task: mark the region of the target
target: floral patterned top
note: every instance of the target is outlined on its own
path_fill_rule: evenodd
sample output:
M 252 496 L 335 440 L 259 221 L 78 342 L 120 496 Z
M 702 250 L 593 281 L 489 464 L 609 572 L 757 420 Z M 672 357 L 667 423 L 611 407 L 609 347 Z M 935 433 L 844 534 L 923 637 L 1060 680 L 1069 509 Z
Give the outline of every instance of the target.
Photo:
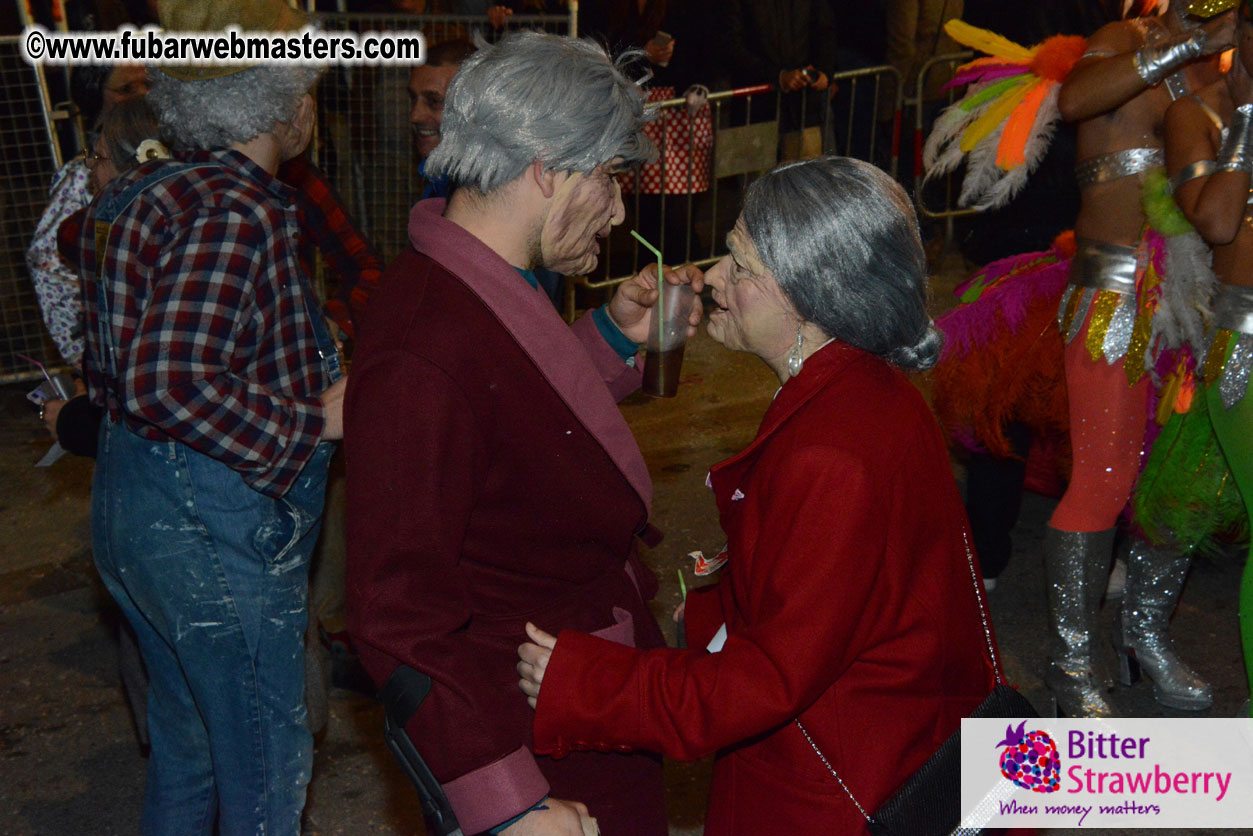
M 59 352 L 66 363 L 73 367 L 80 367 L 84 346 L 80 284 L 77 273 L 65 265 L 57 252 L 57 231 L 63 220 L 89 203 L 89 170 L 83 158 L 76 157 L 61 168 L 54 177 L 48 204 L 37 226 L 34 238 L 26 253 L 26 260 L 45 324 Z

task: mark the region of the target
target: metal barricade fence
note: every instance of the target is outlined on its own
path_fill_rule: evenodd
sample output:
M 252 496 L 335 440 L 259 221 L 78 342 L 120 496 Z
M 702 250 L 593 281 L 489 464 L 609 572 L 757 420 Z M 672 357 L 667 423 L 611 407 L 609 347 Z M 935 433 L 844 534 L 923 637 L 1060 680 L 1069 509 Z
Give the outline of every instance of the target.
M 831 143 L 823 148 L 825 152 L 869 161 L 881 167 L 895 178 L 898 174 L 903 95 L 900 72 L 890 64 L 834 73 L 830 83 L 839 85 L 839 90 L 832 102 Z M 885 136 L 878 116 L 885 91 L 890 91 L 892 99 L 890 128 Z
M 899 73 L 889 65 L 836 73 L 830 79 L 841 86 L 833 102 L 824 93 L 819 123 L 810 125 L 807 117 L 811 112 L 806 91 L 784 95 L 770 83 L 709 94 L 707 111 L 691 112 L 684 97 L 652 102 L 659 112 L 649 131 L 659 151 L 658 162 L 622 177 L 628 219 L 603 243 L 597 275 L 574 277 L 567 284 L 565 315 L 573 317 L 576 285 L 592 290 L 611 287 L 629 279 L 654 257 L 628 234 L 633 227 L 663 252 L 667 264 L 693 263 L 706 268 L 727 253 L 723 239 L 734 223 L 749 182 L 783 161 L 834 153 L 868 160 L 895 175 L 899 153 L 901 84 L 887 84 L 888 77 L 899 80 Z M 894 90 L 893 128 L 886 132 L 876 120 L 880 96 Z M 799 104 L 789 108 L 788 95 Z
M 24 62 L 19 50 L 20 37 L 0 37 L 0 323 L 0 383 L 36 379 L 41 373 L 19 354 L 39 360 L 54 369 L 62 362 L 45 329 L 24 257 L 47 201 L 52 180 L 61 163 L 61 151 L 52 137 L 49 95 L 43 71 Z
M 420 195 L 422 186 L 409 118 L 408 82 L 410 65 L 331 66 L 318 84 L 319 119 L 313 157 L 335 186 L 351 216 L 385 262 L 393 260 L 407 245 L 408 212 Z M 565 35 L 571 27 L 570 15 L 510 15 L 503 30 L 494 30 L 483 16 L 347 14 L 319 14 L 322 29 L 355 31 L 420 30 L 425 34 L 428 49 L 446 41 L 481 35 L 489 41 L 506 31 L 533 28 Z
M 964 51 L 936 56 L 924 64 L 920 69 L 917 80 L 918 99 L 911 103 L 914 110 L 914 182 L 915 200 L 920 216 L 935 220 L 944 220 L 948 225 L 948 240 L 952 239 L 952 222 L 955 218 L 977 214 L 978 209 L 958 207 L 957 202 L 960 191 L 960 179 L 965 169 L 960 166 L 957 172 L 923 187 L 923 174 L 922 155 L 924 143 L 935 120 L 943 109 L 956 101 L 962 91 L 950 88 L 942 99 L 927 101 L 922 96 L 933 76 L 951 77 L 956 67 L 972 59 L 974 52 Z

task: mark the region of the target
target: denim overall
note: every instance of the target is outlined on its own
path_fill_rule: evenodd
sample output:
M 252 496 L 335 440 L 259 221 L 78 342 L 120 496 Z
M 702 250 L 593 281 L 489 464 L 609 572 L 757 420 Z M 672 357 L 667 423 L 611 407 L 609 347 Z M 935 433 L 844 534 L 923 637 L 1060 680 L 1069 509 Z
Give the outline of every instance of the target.
M 215 821 L 222 836 L 297 836 L 312 764 L 312 739 L 305 725 L 303 636 L 305 632 L 308 562 L 319 531 L 328 464 L 334 445 L 321 443 L 289 492 L 277 500 L 252 489 L 232 468 L 177 441 L 149 441 L 107 418 L 101 428 L 92 497 L 92 528 L 95 562 L 104 583 L 135 629 L 150 681 L 147 711 L 151 745 L 142 821 L 143 834 L 213 834 Z M 193 166 L 169 163 L 99 207 L 96 230 L 103 232 L 144 188 Z M 108 297 L 98 279 L 98 342 L 110 387 L 119 381 L 110 333 Z M 341 377 L 338 354 L 320 316 L 308 311 L 330 381 Z M 301 276 L 306 306 L 313 297 Z

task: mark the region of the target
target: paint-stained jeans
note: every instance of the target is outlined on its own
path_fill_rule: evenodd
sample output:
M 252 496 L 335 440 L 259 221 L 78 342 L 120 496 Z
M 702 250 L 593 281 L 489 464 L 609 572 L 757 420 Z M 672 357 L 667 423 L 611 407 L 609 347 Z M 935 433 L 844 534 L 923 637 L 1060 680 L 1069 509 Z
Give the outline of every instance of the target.
M 317 535 L 331 445 L 323 444 L 288 495 L 276 501 L 253 490 L 230 468 L 180 443 L 147 441 L 106 420 L 101 431 L 91 504 L 95 561 L 105 584 L 135 629 L 150 678 L 148 709 L 151 749 L 141 831 L 149 836 L 212 834 L 216 818 L 221 836 L 297 836 L 300 820 L 311 770 L 312 740 L 305 726 L 303 659 L 308 559 Z

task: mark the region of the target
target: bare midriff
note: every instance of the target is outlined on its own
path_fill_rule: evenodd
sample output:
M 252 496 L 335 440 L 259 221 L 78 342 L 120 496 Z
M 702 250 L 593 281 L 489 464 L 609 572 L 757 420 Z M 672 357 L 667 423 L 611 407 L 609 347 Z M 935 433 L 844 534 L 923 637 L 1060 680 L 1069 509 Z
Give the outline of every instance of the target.
M 1162 148 L 1161 119 L 1171 99 L 1162 86 L 1144 92 L 1113 112 L 1086 120 L 1078 126 L 1078 161 L 1082 161 L 1132 148 Z M 1144 176 L 1142 172 L 1112 181 L 1090 185 L 1081 191 L 1081 206 L 1075 225 L 1075 236 L 1113 244 L 1135 245 L 1140 239 L 1145 219 L 1141 204 L 1141 186 Z

